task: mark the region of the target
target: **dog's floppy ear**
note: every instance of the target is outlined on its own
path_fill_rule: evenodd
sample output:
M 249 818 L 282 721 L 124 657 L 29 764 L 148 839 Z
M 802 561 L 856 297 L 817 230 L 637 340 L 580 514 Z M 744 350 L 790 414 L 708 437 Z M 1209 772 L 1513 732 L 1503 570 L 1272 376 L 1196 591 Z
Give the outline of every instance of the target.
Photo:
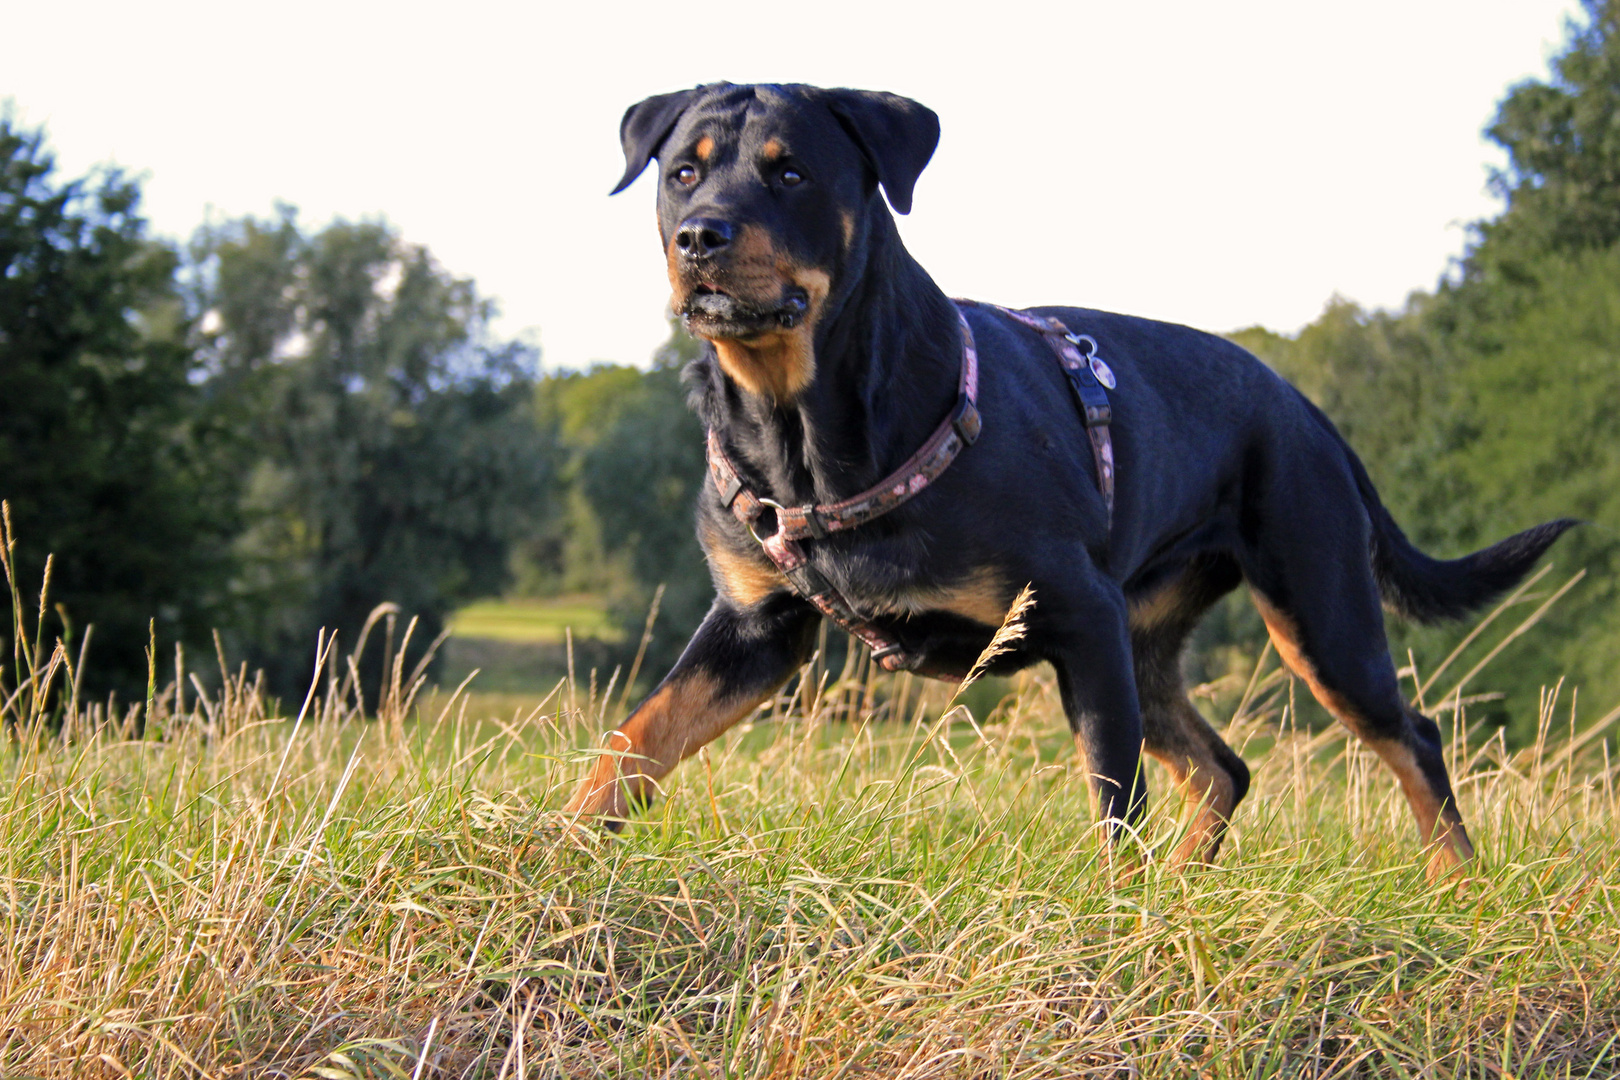
M 693 89 L 652 96 L 630 107 L 622 117 L 620 133 L 626 165 L 624 174 L 610 195 L 623 191 L 639 176 L 657 152 L 698 90 Z
M 933 111 L 912 100 L 890 93 L 841 89 L 829 91 L 829 108 L 857 145 L 876 174 L 894 211 L 909 214 L 915 182 L 936 148 L 940 131 L 938 117 Z

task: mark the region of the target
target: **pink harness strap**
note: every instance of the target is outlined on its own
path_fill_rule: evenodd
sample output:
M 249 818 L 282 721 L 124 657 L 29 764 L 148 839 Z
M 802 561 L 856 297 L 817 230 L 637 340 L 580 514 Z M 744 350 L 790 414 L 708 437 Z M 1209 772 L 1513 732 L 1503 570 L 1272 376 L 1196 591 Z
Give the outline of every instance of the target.
M 994 305 L 981 305 L 992 309 L 1039 332 L 1052 350 L 1069 378 L 1079 406 L 1093 453 L 1099 488 L 1106 503 L 1110 532 L 1114 507 L 1115 472 L 1110 430 L 1113 411 L 1104 388 L 1114 389 L 1115 379 L 1112 371 L 1099 355 L 1096 341 L 1088 335 L 1075 334 L 1057 318 L 1044 318 L 1028 312 Z M 1087 352 L 1082 356 L 1081 346 L 1086 346 Z

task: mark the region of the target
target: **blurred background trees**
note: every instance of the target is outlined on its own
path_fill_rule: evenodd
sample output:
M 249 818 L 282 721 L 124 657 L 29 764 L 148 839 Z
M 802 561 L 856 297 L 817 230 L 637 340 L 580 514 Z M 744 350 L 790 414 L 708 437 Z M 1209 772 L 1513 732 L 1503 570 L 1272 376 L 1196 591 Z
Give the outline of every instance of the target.
M 230 620 L 231 540 L 240 522 L 229 486 L 213 466 L 221 441 L 198 382 L 203 370 L 188 341 L 190 321 L 175 277 L 180 260 L 172 247 L 146 236 L 137 183 L 114 170 L 64 182 L 37 131 L 22 130 L 0 112 L 0 497 L 10 502 L 14 530 L 26 540 L 15 552 L 21 579 L 38 589 L 47 553 L 54 553 L 51 595 L 58 605 L 45 632 L 74 638 L 95 622 L 94 662 L 106 684 L 144 687 L 149 620 L 165 640 L 206 641 L 210 626 Z
M 1436 555 L 1458 555 L 1552 516 L 1575 516 L 1588 522 L 1553 549 L 1559 581 L 1583 566 L 1589 574 L 1535 630 L 1492 664 L 1491 681 L 1507 697 L 1485 709 L 1522 739 L 1533 732 L 1537 688 L 1564 678 L 1604 708 L 1620 697 L 1620 362 L 1620 2 L 1588 0 L 1586 25 L 1573 28 L 1566 50 L 1552 61 L 1552 80 L 1523 82 L 1509 90 L 1485 133 L 1507 153 L 1507 166 L 1491 178 L 1505 208 L 1495 219 L 1477 223 L 1467 253 L 1433 293 L 1414 293 L 1399 312 L 1368 312 L 1335 297 L 1320 318 L 1290 338 L 1255 328 L 1232 335 L 1321 403 L 1363 458 L 1383 498 L 1414 539 Z M 1394 627 L 1398 653 L 1411 646 L 1438 660 L 1465 630 Z
M 234 540 L 232 640 L 286 692 L 306 678 L 318 628 L 336 629 L 350 645 L 371 609 L 387 600 L 421 619 L 419 646 L 426 646 L 455 606 L 505 588 L 509 548 L 540 525 L 549 507 L 556 455 L 531 408 L 538 354 L 521 343 L 490 340 L 486 327 L 493 310 L 470 283 L 447 274 L 423 247 L 405 243 L 385 224 L 338 222 L 307 236 L 286 207 L 274 221 L 248 219 L 203 227 L 189 246 L 185 277 L 206 408 L 233 436 L 220 462 L 237 494 L 241 527 Z
M 52 593 L 76 631 L 97 624 L 92 675 L 129 692 L 143 682 L 149 618 L 160 640 L 205 647 L 217 626 L 232 657 L 263 668 L 282 693 L 298 692 L 321 626 L 350 642 L 367 612 L 385 599 L 424 619 L 421 642 L 476 597 L 597 615 L 595 665 L 628 662 L 656 590 L 665 587 L 645 671 L 654 678 L 680 649 L 712 597 L 692 528 L 692 506 L 704 474 L 701 427 L 685 406 L 679 371 L 699 346 L 677 326 L 648 368 L 607 365 L 541 374 L 534 348 L 490 334 L 490 303 L 381 221 L 336 222 L 312 232 L 293 213 L 205 224 L 183 249 L 145 235 L 136 183 L 113 171 L 69 181 L 55 176 L 40 135 L 0 118 L 0 496 L 12 501 L 25 582 L 39 580 L 45 551 L 56 553 Z M 1486 130 L 1508 159 L 1492 180 L 1504 210 L 1475 226 L 1466 254 L 1430 292 L 1415 292 L 1399 311 L 1367 311 L 1337 296 L 1295 335 L 1252 328 L 1230 334 L 1299 386 L 1341 426 L 1403 526 L 1431 553 L 1455 556 L 1552 516 L 1576 515 L 1590 522 L 1554 549 L 1555 582 L 1584 567 L 1590 574 L 1544 621 L 1492 665 L 1490 688 L 1506 695 L 1483 710 L 1523 739 L 1534 725 L 1538 689 L 1565 676 L 1605 707 L 1620 695 L 1620 0 L 1591 1 L 1547 79 L 1512 87 Z M 1265 631 L 1240 596 L 1216 611 L 1187 660 L 1194 677 L 1212 680 L 1254 663 Z M 1465 631 L 1391 626 L 1395 646 L 1434 663 Z M 523 652 L 518 665 L 561 664 Z

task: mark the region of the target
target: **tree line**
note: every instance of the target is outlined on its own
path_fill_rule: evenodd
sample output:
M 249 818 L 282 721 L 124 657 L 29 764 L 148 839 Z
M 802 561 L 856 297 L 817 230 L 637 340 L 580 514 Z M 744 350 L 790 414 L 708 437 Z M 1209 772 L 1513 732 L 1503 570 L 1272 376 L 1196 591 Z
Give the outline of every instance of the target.
M 389 600 L 424 620 L 419 640 L 431 639 L 453 608 L 478 596 L 589 591 L 606 596 L 633 647 L 655 589 L 665 586 L 649 670 L 671 660 L 712 596 L 690 523 L 703 475 L 701 432 L 685 406 L 679 371 L 697 347 L 676 325 L 648 369 L 621 366 L 543 373 L 534 347 L 491 334 L 492 303 L 383 221 L 338 222 L 310 231 L 293 211 L 205 224 L 183 245 L 149 235 L 136 181 L 114 170 L 61 180 L 42 136 L 0 116 L 0 495 L 11 503 L 21 581 L 38 582 L 52 552 L 50 634 L 82 635 L 93 622 L 96 684 L 131 694 L 144 685 L 148 636 L 211 651 L 215 630 L 227 656 L 261 668 L 281 693 L 298 693 L 323 626 L 350 642 L 375 604 Z M 1556 548 L 1557 577 L 1585 567 L 1588 576 L 1492 666 L 1491 685 L 1509 696 L 1484 708 L 1521 735 L 1534 721 L 1537 689 L 1565 676 L 1601 706 L 1620 698 L 1620 438 L 1620 0 L 1590 0 L 1546 79 L 1513 86 L 1486 129 L 1509 163 L 1491 178 L 1503 210 L 1474 226 L 1466 253 L 1437 283 L 1396 310 L 1369 311 L 1337 297 L 1297 335 L 1252 328 L 1230 334 L 1299 386 L 1339 424 L 1408 533 L 1431 553 L 1456 556 L 1544 518 L 1573 514 L 1590 522 Z M 1221 609 L 1195 642 L 1194 673 L 1211 679 L 1255 658 L 1264 639 L 1258 619 L 1237 601 Z M 1444 655 L 1465 630 L 1391 626 L 1398 654 Z
M 1573 25 L 1547 80 L 1528 80 L 1507 91 L 1485 133 L 1508 157 L 1489 181 L 1504 207 L 1496 217 L 1473 224 L 1466 253 L 1432 291 L 1414 292 L 1398 311 L 1368 311 L 1337 297 L 1299 334 L 1285 337 L 1256 327 L 1231 335 L 1290 379 L 1324 408 L 1363 458 L 1384 499 L 1415 540 L 1435 554 L 1459 555 L 1536 522 L 1563 515 L 1585 519 L 1549 556 L 1555 567 L 1535 596 L 1544 597 L 1582 568 L 1587 574 L 1535 628 L 1492 663 L 1489 688 L 1506 692 L 1506 701 L 1484 707 L 1522 739 L 1534 734 L 1538 688 L 1565 679 L 1587 703 L 1587 719 L 1620 701 L 1620 296 L 1620 2 L 1585 0 L 1585 19 Z M 1420 630 L 1394 626 L 1398 656 L 1410 647 L 1437 662 L 1467 629 Z

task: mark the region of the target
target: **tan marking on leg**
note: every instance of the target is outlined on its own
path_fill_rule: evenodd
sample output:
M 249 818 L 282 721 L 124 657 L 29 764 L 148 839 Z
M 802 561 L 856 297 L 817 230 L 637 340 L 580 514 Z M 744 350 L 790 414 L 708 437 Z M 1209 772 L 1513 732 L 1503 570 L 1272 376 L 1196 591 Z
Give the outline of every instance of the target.
M 1309 687 L 1314 697 L 1383 761 L 1397 779 L 1417 821 L 1423 844 L 1436 846 L 1429 865 L 1429 877 L 1435 877 L 1473 858 L 1474 851 L 1456 806 L 1442 803 L 1416 760 L 1410 747 L 1400 740 L 1373 737 L 1370 726 L 1347 699 L 1321 683 L 1319 676 L 1299 645 L 1297 628 L 1287 615 L 1269 604 L 1257 591 L 1250 591 L 1280 657 Z
M 767 161 L 774 161 L 780 158 L 783 153 L 783 146 L 779 140 L 773 138 L 766 141 L 762 148 L 762 156 Z
M 707 162 L 713 154 L 715 147 L 715 140 L 709 136 L 703 136 L 697 143 L 695 147 L 695 155 L 699 160 Z
M 1131 599 L 1128 612 L 1128 625 L 1133 632 L 1150 630 L 1185 616 L 1185 595 L 1179 578 L 1146 597 Z
M 669 773 L 678 763 L 724 732 L 768 696 L 770 691 L 727 697 L 713 678 L 698 671 L 667 681 L 637 708 L 627 720 L 608 736 L 608 748 L 565 808 L 566 813 L 622 819 L 628 814 L 631 802 L 651 795 L 656 781 Z
M 1409 747 L 1396 740 L 1368 743 L 1396 776 L 1417 820 L 1423 844 L 1432 848 L 1426 873 L 1431 880 L 1439 880 L 1473 859 L 1475 852 L 1457 807 L 1438 798 Z
M 1272 641 L 1279 655 L 1288 668 L 1305 682 L 1315 698 L 1330 712 L 1360 738 L 1366 727 L 1362 719 L 1346 699 L 1321 682 L 1313 665 L 1305 655 L 1299 643 L 1298 630 L 1289 616 L 1269 603 L 1256 591 L 1251 589 L 1251 596 L 1267 628 Z
M 941 609 L 992 627 L 999 627 L 1005 619 L 1012 601 L 1012 590 L 1008 587 L 1002 574 L 996 568 L 984 567 L 973 571 L 960 582 L 950 587 L 936 605 Z
M 839 214 L 843 239 L 843 245 L 846 249 L 852 245 L 855 236 L 856 222 L 853 213 L 844 211 Z
M 1115 888 L 1121 888 L 1136 880 L 1145 868 L 1144 847 L 1128 838 L 1128 833 L 1122 830 L 1116 834 L 1112 825 L 1101 825 L 1105 830 L 1105 871 Z M 1097 774 L 1092 766 L 1082 733 L 1075 732 L 1072 737 L 1079 764 L 1091 796 L 1091 808 L 1096 823 L 1100 824 L 1108 820 L 1105 816 L 1104 801 L 1112 802 L 1122 794 L 1118 784 Z
M 1184 798 L 1184 814 L 1187 819 L 1186 833 L 1171 856 L 1171 863 L 1178 866 L 1193 863 L 1213 863 L 1236 804 L 1235 782 L 1208 745 L 1206 737 L 1215 735 L 1190 703 L 1184 699 L 1171 707 L 1169 717 L 1159 716 L 1160 721 L 1167 720 L 1176 730 L 1177 736 L 1173 744 L 1161 745 L 1146 742 L 1144 750 L 1168 770 Z

